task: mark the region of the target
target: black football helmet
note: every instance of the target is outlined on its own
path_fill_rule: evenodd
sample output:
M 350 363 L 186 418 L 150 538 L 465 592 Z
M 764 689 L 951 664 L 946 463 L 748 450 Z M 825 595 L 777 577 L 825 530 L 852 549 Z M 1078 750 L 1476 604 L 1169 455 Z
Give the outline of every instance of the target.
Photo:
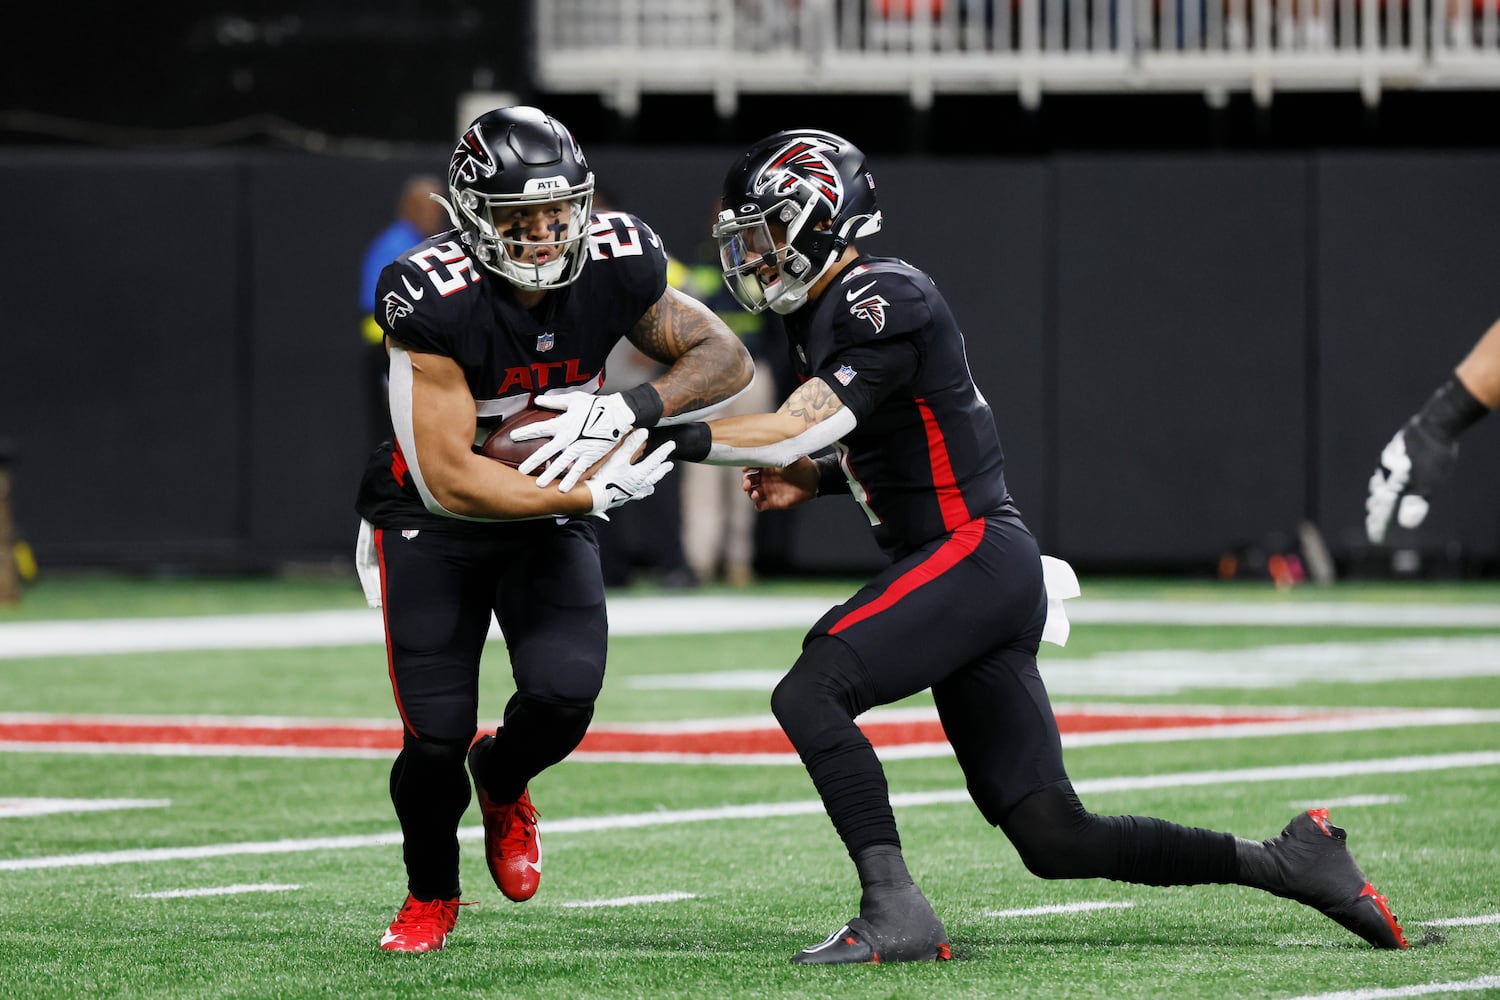
M 874 179 L 866 168 L 864 154 L 852 143 L 830 132 L 808 129 L 781 131 L 753 145 L 736 162 L 725 179 L 720 213 L 711 231 L 718 242 L 724 279 L 738 302 L 752 313 L 769 308 L 780 315 L 793 312 L 805 302 L 809 290 L 853 240 L 880 232 L 881 216 L 876 204 Z
M 474 120 L 458 142 L 451 159 L 447 177 L 449 200 L 444 203 L 468 246 L 484 267 L 523 289 L 559 288 L 576 280 L 588 256 L 586 245 L 595 179 L 578 144 L 564 125 L 534 107 L 517 106 L 495 109 Z M 526 239 L 512 222 L 517 212 L 533 212 L 543 205 L 562 201 L 567 207 L 567 217 L 553 224 L 553 239 L 541 242 Z M 554 251 L 544 263 L 534 263 L 519 258 L 525 250 L 548 249 Z

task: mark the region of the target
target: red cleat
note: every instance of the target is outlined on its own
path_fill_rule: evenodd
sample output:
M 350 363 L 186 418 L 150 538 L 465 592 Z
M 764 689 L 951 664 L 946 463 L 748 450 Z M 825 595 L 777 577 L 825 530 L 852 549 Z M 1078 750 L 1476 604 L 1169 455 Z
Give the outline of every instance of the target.
M 475 756 L 494 739 L 487 736 L 476 742 L 469 752 L 469 767 L 473 776 L 484 828 L 484 851 L 487 865 L 496 885 L 507 898 L 520 903 L 533 897 L 538 889 L 541 875 L 541 854 L 536 811 L 526 790 L 514 802 L 499 804 L 493 802 L 475 772 Z
M 406 900 L 391 924 L 380 940 L 380 950 L 417 953 L 440 950 L 444 947 L 447 936 L 454 928 L 461 903 L 457 898 L 422 901 L 409 894 Z

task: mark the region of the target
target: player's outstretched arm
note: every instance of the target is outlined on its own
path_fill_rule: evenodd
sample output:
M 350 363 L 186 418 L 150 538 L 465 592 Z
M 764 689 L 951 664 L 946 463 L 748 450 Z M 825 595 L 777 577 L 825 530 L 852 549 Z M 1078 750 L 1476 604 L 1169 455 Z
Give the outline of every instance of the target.
M 1459 365 L 1455 373 L 1475 398 L 1489 410 L 1493 410 L 1500 406 L 1500 322 L 1496 322 L 1475 345 L 1467 356 Z
M 822 450 L 848 434 L 857 426 L 857 418 L 820 377 L 814 377 L 803 383 L 775 413 L 739 415 L 709 422 L 697 422 L 653 431 L 653 440 L 671 439 L 678 443 L 678 459 L 721 465 L 785 467 L 802 457 Z
M 732 399 L 748 386 L 755 367 L 742 343 L 712 311 L 670 286 L 627 335 L 639 350 L 671 368 L 657 379 L 621 392 L 598 396 L 580 392 L 538 396 L 537 405 L 559 410 L 559 417 L 514 431 L 514 441 L 551 438 L 519 467 L 524 474 L 543 469 L 535 483 L 544 487 L 556 480 L 565 493 L 633 427 L 650 427 L 693 419 Z
M 1404 528 L 1420 526 L 1429 509 L 1429 498 L 1452 472 L 1458 458 L 1458 436 L 1500 404 L 1500 323 L 1495 323 L 1421 409 L 1402 426 L 1382 450 L 1379 465 L 1369 481 L 1366 509 L 1366 533 L 1371 542 L 1383 543 L 1393 518 Z

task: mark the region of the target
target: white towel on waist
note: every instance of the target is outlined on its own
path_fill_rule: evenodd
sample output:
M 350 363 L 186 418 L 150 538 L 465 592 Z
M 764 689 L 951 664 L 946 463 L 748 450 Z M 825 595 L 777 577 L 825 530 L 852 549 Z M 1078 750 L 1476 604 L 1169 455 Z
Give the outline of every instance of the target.
M 1078 597 L 1081 591 L 1075 572 L 1067 562 L 1044 554 L 1041 559 L 1045 587 L 1048 599 L 1047 616 L 1041 640 L 1065 647 L 1070 632 L 1070 624 L 1062 601 Z

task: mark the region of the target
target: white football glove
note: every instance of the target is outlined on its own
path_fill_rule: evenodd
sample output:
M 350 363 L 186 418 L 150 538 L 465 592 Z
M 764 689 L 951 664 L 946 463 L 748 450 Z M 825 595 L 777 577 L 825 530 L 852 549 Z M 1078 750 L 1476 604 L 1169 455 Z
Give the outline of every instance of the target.
M 512 440 L 524 441 L 550 437 L 550 441 L 543 445 L 519 466 L 520 473 L 529 474 L 551 459 L 550 463 L 537 479 L 537 485 L 545 487 L 560 475 L 559 490 L 568 493 L 584 473 L 608 453 L 633 426 L 637 416 L 619 393 L 598 396 L 586 392 L 577 391 L 538 396 L 535 401 L 538 406 L 562 411 L 558 417 L 519 428 L 512 432 Z
M 1457 459 L 1458 447 L 1456 442 L 1419 416 L 1414 416 L 1400 429 L 1382 451 L 1379 466 L 1371 476 L 1366 504 L 1366 528 L 1369 541 L 1378 544 L 1384 541 L 1393 515 L 1402 528 L 1417 528 L 1430 510 L 1427 497 L 1451 474 Z
M 596 474 L 584 483 L 592 493 L 594 503 L 589 514 L 609 520 L 604 512 L 629 502 L 649 496 L 658 482 L 672 469 L 673 463 L 665 461 L 676 446 L 676 441 L 668 441 L 636 462 L 631 463 L 631 457 L 647 438 L 647 429 L 640 429 L 629 434 Z

